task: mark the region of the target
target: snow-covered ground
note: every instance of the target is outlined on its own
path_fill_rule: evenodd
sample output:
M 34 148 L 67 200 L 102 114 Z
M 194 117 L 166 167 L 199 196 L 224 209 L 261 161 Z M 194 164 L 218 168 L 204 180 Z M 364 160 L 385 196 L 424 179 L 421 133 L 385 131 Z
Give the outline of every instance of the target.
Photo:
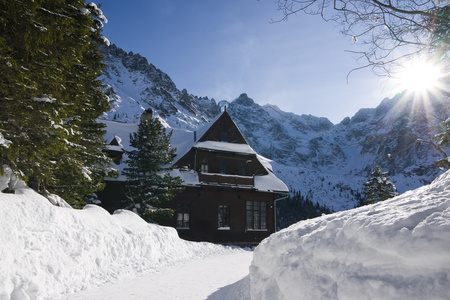
M 450 299 L 450 171 L 447 171 L 431 184 L 380 203 L 337 213 L 298 223 L 269 237 L 256 248 L 250 272 L 251 286 L 251 299 L 265 300 L 280 299 L 353 299 L 357 300 L 372 299 Z
M 150 273 L 160 272 L 172 266 L 181 265 L 192 260 L 200 261 L 222 255 L 239 254 L 252 255 L 246 250 L 207 243 L 197 243 L 180 240 L 175 229 L 149 224 L 130 211 L 120 210 L 111 216 L 106 210 L 94 205 L 88 205 L 82 210 L 54 206 L 46 199 L 19 182 L 15 187 L 15 194 L 0 193 L 0 300 L 59 299 L 82 290 L 117 281 L 121 279 L 140 276 Z M 0 177 L 0 191 L 6 187 L 7 177 Z M 183 288 L 177 286 L 181 282 L 174 282 L 173 288 Z M 246 266 L 247 270 L 240 278 L 248 274 L 248 261 Z M 230 284 L 225 280 L 224 285 Z
M 155 273 L 150 273 L 137 278 L 129 278 L 94 289 L 87 290 L 67 297 L 67 300 L 95 300 L 99 299 L 118 300 L 149 299 L 162 300 L 185 299 L 199 300 L 203 299 L 214 300 L 238 300 L 250 299 L 249 278 L 248 279 L 249 268 L 253 255 L 252 251 L 247 251 L 216 256 L 198 260 L 194 260 L 184 264 L 179 264 L 161 270 Z
M 148 224 L 133 213 L 122 210 L 112 215 L 93 204 L 82 210 L 54 206 L 46 199 L 19 183 L 14 186 L 15 194 L 0 193 L 0 300 L 55 299 L 134 299 L 218 299 L 316 299 L 450 299 L 450 170 L 431 184 L 381 203 L 300 222 L 265 239 L 254 251 L 249 275 L 245 276 L 253 253 L 247 250 L 204 243 L 187 242 L 179 239 L 174 229 Z M 7 180 L 4 176 L 0 181 L 0 190 L 5 189 Z

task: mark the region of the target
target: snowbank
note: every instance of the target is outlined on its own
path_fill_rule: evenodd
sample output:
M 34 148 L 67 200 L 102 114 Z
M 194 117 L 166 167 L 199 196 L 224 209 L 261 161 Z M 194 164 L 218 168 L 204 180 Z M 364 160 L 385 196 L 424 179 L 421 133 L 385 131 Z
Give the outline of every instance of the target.
M 297 223 L 263 241 L 255 250 L 250 273 L 252 299 L 396 299 L 449 299 L 450 283 L 450 170 L 429 185 L 380 203 Z
M 176 262 L 242 250 L 205 243 L 194 243 L 179 239 L 175 229 L 146 223 L 132 212 L 121 210 L 112 215 L 98 206 L 88 205 L 82 210 L 54 206 L 45 198 L 23 185 L 13 194 L 0 193 L 0 300 L 13 299 L 17 300 L 34 299 L 57 299 L 64 295 L 126 277 L 136 276 L 145 272 L 157 271 Z M 0 183 L 4 184 L 7 180 L 0 178 Z

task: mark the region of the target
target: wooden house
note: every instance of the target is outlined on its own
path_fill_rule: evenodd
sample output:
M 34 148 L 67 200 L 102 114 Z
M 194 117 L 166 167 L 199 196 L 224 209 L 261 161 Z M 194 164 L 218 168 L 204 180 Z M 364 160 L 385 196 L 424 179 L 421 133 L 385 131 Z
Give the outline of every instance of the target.
M 275 205 L 276 200 L 287 195 L 288 187 L 272 173 L 270 165 L 249 146 L 237 126 L 225 109 L 221 115 L 201 132 L 195 134 L 195 140 L 186 153 L 178 155 L 174 164 L 177 169 L 177 173 L 183 180 L 184 191 L 176 196 L 167 206 L 175 209 L 173 224 L 182 238 L 195 241 L 208 241 L 222 243 L 244 243 L 253 244 L 258 243 L 275 231 L 276 222 Z
M 181 238 L 193 241 L 204 241 L 235 244 L 256 244 L 274 232 L 276 227 L 276 200 L 288 196 L 288 189 L 284 183 L 274 175 L 267 160 L 257 154 L 248 144 L 235 123 L 226 110 L 219 116 L 203 128 L 196 132 L 190 132 L 179 130 L 173 130 L 171 144 L 177 148 L 177 156 L 174 161 L 174 170 L 172 175 L 179 176 L 183 181 L 183 191 L 176 196 L 171 202 L 165 203 L 165 207 L 174 209 L 175 214 L 169 225 L 176 228 Z M 124 178 L 118 177 L 116 184 L 107 183 L 110 189 L 109 197 L 119 194 L 122 188 Z

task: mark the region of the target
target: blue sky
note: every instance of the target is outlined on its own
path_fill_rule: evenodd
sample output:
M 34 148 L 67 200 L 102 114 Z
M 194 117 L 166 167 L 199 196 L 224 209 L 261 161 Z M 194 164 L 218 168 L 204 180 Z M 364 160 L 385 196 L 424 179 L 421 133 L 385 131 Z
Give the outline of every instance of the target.
M 232 100 L 244 93 L 261 105 L 269 103 L 276 105 L 283 110 L 300 114 L 310 114 L 320 117 L 326 117 L 335 124 L 347 116 L 353 116 L 359 108 L 376 107 L 384 97 L 394 95 L 385 79 L 380 79 L 369 70 L 356 71 L 350 75 L 348 84 L 346 77 L 349 71 L 360 65 L 347 50 L 356 50 L 351 38 L 341 35 L 335 24 L 325 22 L 320 17 L 300 14 L 291 18 L 286 22 L 270 22 L 282 18 L 273 0 L 143 0 L 121 1 L 103 1 L 102 9 L 109 22 L 105 25 L 103 33 L 113 43 L 127 51 L 139 53 L 172 78 L 179 89 L 185 88 L 189 93 L 199 96 L 207 96 L 216 100 Z

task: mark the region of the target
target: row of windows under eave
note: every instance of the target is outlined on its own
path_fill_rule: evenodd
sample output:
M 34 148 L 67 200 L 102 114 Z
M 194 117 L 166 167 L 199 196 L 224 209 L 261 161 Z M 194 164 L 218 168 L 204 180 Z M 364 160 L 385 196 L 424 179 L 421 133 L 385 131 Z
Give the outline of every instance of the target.
M 246 230 L 267 230 L 267 203 L 258 201 L 246 201 Z M 178 204 L 177 209 L 177 214 L 176 223 L 177 228 L 182 229 L 190 229 L 190 204 Z M 218 205 L 217 215 L 218 225 L 217 223 L 218 229 L 230 229 L 230 205 Z

